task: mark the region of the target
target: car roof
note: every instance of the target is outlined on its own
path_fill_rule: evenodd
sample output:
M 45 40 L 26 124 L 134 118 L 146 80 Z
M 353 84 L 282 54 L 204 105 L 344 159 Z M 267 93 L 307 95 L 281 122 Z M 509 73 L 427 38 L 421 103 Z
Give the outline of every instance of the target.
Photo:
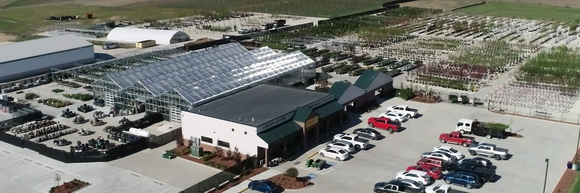
M 479 145 L 492 146 L 496 146 L 494 144 L 488 143 L 479 143 Z
M 395 105 L 397 106 L 393 106 L 396 107 L 408 107 L 408 105 Z
M 452 147 L 443 145 L 439 145 L 441 146 L 437 146 L 433 149 L 444 149 L 448 150 L 452 149 Z
M 338 151 L 343 150 L 342 148 L 332 147 L 327 147 L 329 148 L 325 148 L 325 150 L 334 150 L 338 152 Z
M 452 189 L 451 188 L 451 186 L 447 184 L 443 184 L 439 186 L 439 189 L 448 190 Z
M 375 119 L 386 120 L 390 120 L 390 118 L 384 117 L 378 117 Z
M 407 173 L 410 173 L 419 175 L 424 176 L 422 175 L 427 175 L 427 172 L 416 170 L 411 170 Z
M 478 177 L 477 174 L 476 174 L 472 172 L 462 171 L 460 171 L 455 174 L 471 175 L 470 176 Z
M 352 145 L 353 144 L 347 141 L 341 140 L 337 140 L 330 143 L 340 143 L 348 145 Z

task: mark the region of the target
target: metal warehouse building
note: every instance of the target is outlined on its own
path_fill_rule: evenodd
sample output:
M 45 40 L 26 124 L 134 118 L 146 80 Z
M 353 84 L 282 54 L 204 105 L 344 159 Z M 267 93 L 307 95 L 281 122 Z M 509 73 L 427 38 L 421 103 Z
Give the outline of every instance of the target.
M 205 104 L 183 113 L 182 132 L 184 139 L 198 140 L 199 144 L 205 150 L 212 150 L 217 147 L 233 151 L 237 148 L 242 154 L 257 155 L 258 159 L 268 162 L 277 157 L 287 157 L 308 147 L 316 146 L 320 136 L 329 134 L 333 126 L 342 124 L 344 120 L 344 107 L 336 102 L 333 95 L 325 93 L 303 89 L 268 84 L 264 84 Z
M 107 36 L 107 39 L 111 41 L 134 42 L 138 42 L 148 40 L 155 40 L 157 44 L 166 45 L 182 42 L 190 40 L 189 35 L 181 31 L 173 30 L 163 30 L 145 29 L 125 27 L 118 27 L 110 31 Z
M 0 45 L 0 83 L 4 83 L 51 72 L 52 68 L 64 69 L 74 67 L 75 64 L 90 63 L 94 61 L 94 48 L 92 44 L 74 35 L 66 35 L 62 36 L 51 37 L 4 45 Z
M 280 54 L 269 48 L 265 47 L 249 51 L 238 43 L 230 43 L 176 57 L 172 59 L 144 66 L 136 67 L 127 70 L 109 74 L 98 80 L 92 85 L 95 97 L 105 100 L 105 105 L 138 112 L 148 111 L 153 112 L 158 112 L 164 115 L 166 120 L 181 123 L 181 111 L 193 108 L 218 97 L 222 97 L 265 82 L 272 82 L 285 85 L 290 85 L 300 82 L 304 82 L 315 76 L 314 61 L 299 51 L 284 54 Z

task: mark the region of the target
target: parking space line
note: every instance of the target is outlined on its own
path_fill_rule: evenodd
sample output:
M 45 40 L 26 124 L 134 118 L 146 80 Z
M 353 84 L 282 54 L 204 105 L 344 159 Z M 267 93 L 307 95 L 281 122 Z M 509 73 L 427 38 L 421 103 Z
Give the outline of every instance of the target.
M 304 161 L 306 161 L 314 156 L 318 154 L 318 152 L 315 152 L 315 153 L 306 158 Z
M 244 189 L 237 193 L 241 193 L 246 191 L 247 189 L 248 191 L 248 188 L 244 188 Z

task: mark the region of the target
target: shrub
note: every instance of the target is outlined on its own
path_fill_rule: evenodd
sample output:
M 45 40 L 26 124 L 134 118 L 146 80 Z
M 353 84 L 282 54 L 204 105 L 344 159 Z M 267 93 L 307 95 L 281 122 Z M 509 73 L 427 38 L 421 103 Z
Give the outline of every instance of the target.
M 202 158 L 203 161 L 207 161 L 211 160 L 214 156 L 214 154 L 212 153 L 207 153 L 203 155 Z
M 25 95 L 25 99 L 30 100 L 37 98 L 39 98 L 39 95 L 38 95 L 34 93 L 26 93 Z
M 246 166 L 245 165 L 242 167 L 242 171 L 241 175 L 246 175 L 248 172 L 248 170 Z
M 288 169 L 284 172 L 284 176 L 285 175 L 289 177 L 294 178 L 298 177 L 299 173 L 299 171 L 295 168 L 293 167 Z
M 79 93 L 75 94 L 63 94 L 64 97 L 69 98 L 70 98 L 83 101 L 88 101 L 93 99 L 94 98 L 93 95 L 89 94 L 86 94 Z
M 215 146 L 214 149 L 214 155 L 218 157 L 223 157 L 223 153 L 224 153 L 222 148 L 221 148 L 217 146 Z
M 229 149 L 226 153 L 226 155 L 228 159 L 232 159 L 233 157 L 233 152 L 230 150 Z
M 234 161 L 239 162 L 241 161 L 241 157 L 242 157 L 241 153 L 238 148 L 237 145 L 234 149 L 233 153 L 233 157 Z
M 182 151 L 182 155 L 187 155 L 191 153 L 191 149 L 186 147 L 187 148 L 183 148 Z
M 62 89 L 53 89 L 52 92 L 57 93 L 64 92 L 64 90 Z

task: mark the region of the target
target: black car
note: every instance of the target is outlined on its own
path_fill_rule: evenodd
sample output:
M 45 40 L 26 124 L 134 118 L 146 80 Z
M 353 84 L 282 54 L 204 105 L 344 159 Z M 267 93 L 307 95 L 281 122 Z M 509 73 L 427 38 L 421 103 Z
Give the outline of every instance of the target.
M 362 137 L 367 138 L 372 140 L 376 140 L 381 138 L 381 134 L 375 130 L 374 129 L 366 128 L 358 128 L 360 129 L 355 129 L 352 133 L 357 135 L 360 137 Z
M 467 162 L 463 163 L 463 162 L 459 164 L 451 164 L 447 166 L 448 171 L 457 172 L 470 172 L 475 174 L 478 175 L 481 183 L 485 183 L 490 181 L 495 177 L 496 173 L 496 169 L 494 168 L 490 168 L 479 166 L 471 162 Z
M 65 139 L 55 139 L 54 142 L 55 145 L 60 146 L 64 146 L 72 144 L 72 142 Z
M 481 167 L 484 167 L 488 169 L 496 169 L 496 165 L 495 167 L 490 160 L 485 158 L 477 157 L 475 158 L 469 159 L 465 159 L 460 163 L 464 163 L 471 164 Z
M 425 187 L 421 184 L 417 182 L 416 182 L 408 180 L 405 180 L 410 182 L 408 183 L 402 182 L 404 181 L 402 180 L 392 180 L 388 182 L 380 182 L 375 184 L 373 191 L 376 193 L 422 193 L 425 191 Z M 409 183 L 416 183 L 416 187 L 419 187 L 417 188 L 413 188 Z

